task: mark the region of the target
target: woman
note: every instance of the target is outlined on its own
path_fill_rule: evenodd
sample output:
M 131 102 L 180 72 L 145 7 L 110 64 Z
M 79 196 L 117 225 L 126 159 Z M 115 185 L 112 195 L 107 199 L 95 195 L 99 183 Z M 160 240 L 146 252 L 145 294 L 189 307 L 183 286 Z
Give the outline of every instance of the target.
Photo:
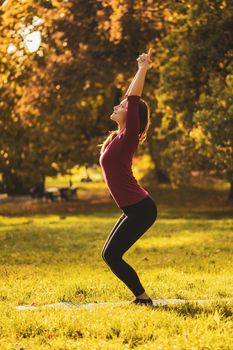
M 102 257 L 107 264 L 116 276 L 123 281 L 136 297 L 136 298 L 130 302 L 137 304 L 153 304 L 152 300 L 145 291 L 136 272 L 122 257 L 125 252 L 140 238 L 155 221 L 157 217 L 157 208 L 155 203 L 147 191 L 140 186 L 133 175 L 132 170 L 132 159 L 139 143 L 144 142 L 150 123 L 149 112 L 149 108 L 147 104 L 141 97 L 146 74 L 148 68 L 151 61 L 151 48 L 148 53 L 140 55 L 138 59 L 138 70 L 124 97 L 126 97 L 119 105 L 115 106 L 111 119 L 117 122 L 119 127 L 109 135 L 102 145 L 99 161 L 102 169 L 104 179 L 108 187 L 110 193 L 117 205 L 122 210 L 122 214 L 118 219 L 110 233 L 102 249 Z

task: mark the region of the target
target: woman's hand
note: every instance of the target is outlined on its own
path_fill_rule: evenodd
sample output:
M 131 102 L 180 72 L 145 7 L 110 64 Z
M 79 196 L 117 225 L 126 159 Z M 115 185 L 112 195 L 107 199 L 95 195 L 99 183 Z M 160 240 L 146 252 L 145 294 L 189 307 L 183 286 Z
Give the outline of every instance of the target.
M 148 52 L 149 53 L 144 53 L 140 55 L 137 59 L 138 63 L 138 67 L 140 68 L 144 68 L 149 69 L 150 67 L 150 63 L 152 63 L 151 56 L 151 49 L 152 51 L 151 47 Z
M 141 96 L 145 79 L 145 74 L 146 76 L 147 71 L 150 67 L 149 66 L 152 61 L 151 60 L 151 53 L 152 49 L 150 48 L 147 54 L 145 53 L 139 56 L 138 60 L 137 58 L 139 68 L 136 74 L 127 90 L 128 91 L 124 94 L 124 98 L 126 98 L 130 95 L 134 95 Z

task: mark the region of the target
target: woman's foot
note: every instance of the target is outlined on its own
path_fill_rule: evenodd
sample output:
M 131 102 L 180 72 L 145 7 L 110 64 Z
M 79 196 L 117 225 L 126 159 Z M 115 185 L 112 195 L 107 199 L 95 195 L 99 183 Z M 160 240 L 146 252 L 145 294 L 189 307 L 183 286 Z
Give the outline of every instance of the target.
M 153 305 L 153 302 L 151 298 L 143 299 L 138 298 L 140 297 L 136 297 L 132 302 L 131 300 L 131 304 L 135 304 L 146 305 Z
M 136 297 L 135 299 L 131 301 L 131 303 L 136 304 L 152 305 L 153 305 L 153 303 L 152 299 L 148 296 L 146 292 L 144 290 L 144 292 L 137 296 Z

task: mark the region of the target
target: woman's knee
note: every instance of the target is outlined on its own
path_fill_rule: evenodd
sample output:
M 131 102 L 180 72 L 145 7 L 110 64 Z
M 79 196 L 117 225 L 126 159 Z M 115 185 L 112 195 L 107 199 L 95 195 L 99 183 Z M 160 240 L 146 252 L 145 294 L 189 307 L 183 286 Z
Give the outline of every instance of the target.
M 111 261 L 111 255 L 108 249 L 104 249 L 103 251 L 102 249 L 101 257 L 102 255 L 102 259 L 108 263 L 112 262 Z
M 105 245 L 102 249 L 101 254 L 102 259 L 107 262 L 109 262 L 111 259 L 111 255 L 109 250 Z
M 117 260 L 121 259 L 121 254 L 118 254 L 116 250 L 113 251 L 112 249 L 108 248 L 107 248 L 103 251 L 102 252 L 102 256 L 103 260 L 107 262 L 110 265 L 114 263 L 114 261 L 119 261 Z

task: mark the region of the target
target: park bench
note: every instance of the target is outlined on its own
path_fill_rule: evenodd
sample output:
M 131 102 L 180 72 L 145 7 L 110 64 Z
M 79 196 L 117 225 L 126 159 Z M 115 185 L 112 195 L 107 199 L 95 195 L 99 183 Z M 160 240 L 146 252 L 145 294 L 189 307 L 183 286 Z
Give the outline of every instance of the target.
M 77 198 L 77 187 L 75 186 L 70 186 L 72 187 L 67 187 L 59 188 L 59 192 L 60 192 L 61 199 L 63 199 L 67 201 L 69 201 L 69 200 Z
M 44 198 L 53 202 L 59 200 L 64 200 L 68 201 L 77 198 L 77 191 L 78 187 L 74 186 L 58 188 L 59 187 L 47 187 L 45 191 L 41 188 L 38 186 L 34 186 L 36 187 L 31 188 L 30 193 L 32 198 Z

